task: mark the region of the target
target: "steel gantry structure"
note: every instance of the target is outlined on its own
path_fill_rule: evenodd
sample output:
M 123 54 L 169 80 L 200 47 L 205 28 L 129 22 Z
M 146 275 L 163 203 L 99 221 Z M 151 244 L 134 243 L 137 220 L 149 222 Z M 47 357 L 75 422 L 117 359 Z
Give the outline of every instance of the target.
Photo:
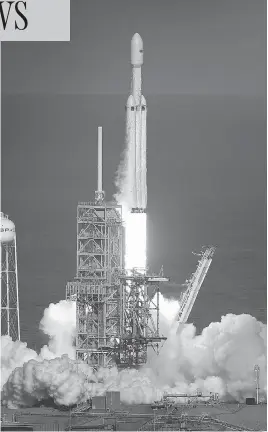
M 78 360 L 88 361 L 94 366 L 109 366 L 113 360 L 114 339 L 122 333 L 121 323 L 122 323 L 120 306 L 122 293 L 119 275 L 123 267 L 123 232 L 121 206 L 114 203 L 94 202 L 84 202 L 78 204 L 77 211 L 77 269 L 75 281 L 67 283 L 65 298 L 76 301 L 76 356 Z
M 161 273 L 158 275 L 152 274 L 150 275 L 147 270 L 134 268 L 130 271 L 123 272 L 120 276 L 122 283 L 122 324 L 123 332 L 117 346 L 117 363 L 119 367 L 139 367 L 147 362 L 147 352 L 149 346 L 158 354 L 161 342 L 165 341 L 167 338 L 159 334 L 159 288 L 161 283 L 170 281 Z
M 113 203 L 97 202 L 78 203 L 77 212 L 77 270 L 75 280 L 66 284 L 66 299 L 76 301 L 76 358 L 87 362 L 96 367 L 102 366 L 107 367 L 116 364 L 120 367 L 137 367 L 146 363 L 148 346 L 152 348 L 158 353 L 160 345 L 166 338 L 159 333 L 159 284 L 170 280 L 162 275 L 149 274 L 143 269 L 124 270 L 124 231 L 122 221 L 121 206 Z

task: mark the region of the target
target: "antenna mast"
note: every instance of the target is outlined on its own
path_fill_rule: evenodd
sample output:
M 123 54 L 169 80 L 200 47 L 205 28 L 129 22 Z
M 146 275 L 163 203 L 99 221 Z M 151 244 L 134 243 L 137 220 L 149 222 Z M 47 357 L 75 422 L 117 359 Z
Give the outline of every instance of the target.
M 256 404 L 259 404 L 259 379 L 260 369 L 259 365 L 255 365 L 254 368 L 256 384 Z

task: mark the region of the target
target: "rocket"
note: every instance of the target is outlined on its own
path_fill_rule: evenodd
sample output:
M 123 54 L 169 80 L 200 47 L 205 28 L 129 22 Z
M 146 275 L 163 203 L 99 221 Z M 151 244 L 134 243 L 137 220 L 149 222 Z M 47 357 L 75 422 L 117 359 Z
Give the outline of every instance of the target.
M 146 124 L 147 110 L 146 101 L 142 93 L 142 83 L 141 68 L 143 64 L 143 40 L 137 32 L 132 38 L 131 43 L 131 66 L 132 72 L 131 89 L 131 93 L 128 98 L 126 106 L 126 139 L 128 144 L 130 179 L 130 189 L 132 200 L 131 205 L 132 209 L 132 213 L 145 213 L 147 205 L 147 186 L 146 173 L 147 169 L 146 156 L 146 137 L 147 139 Z

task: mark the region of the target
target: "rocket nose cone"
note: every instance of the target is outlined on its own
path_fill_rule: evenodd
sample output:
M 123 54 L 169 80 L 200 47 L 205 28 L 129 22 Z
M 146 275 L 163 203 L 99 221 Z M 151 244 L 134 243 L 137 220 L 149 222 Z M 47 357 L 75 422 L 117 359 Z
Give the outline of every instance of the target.
M 126 105 L 127 108 L 132 107 L 135 105 L 134 100 L 134 99 L 133 95 L 129 95 Z
M 137 33 L 135 33 L 132 38 L 131 43 L 131 64 L 134 66 L 138 67 L 142 65 L 143 63 L 143 42 L 141 36 Z
M 146 107 L 147 103 L 146 105 L 146 100 L 144 96 L 142 94 L 141 99 L 141 104 Z
M 140 35 L 138 34 L 140 33 L 135 33 L 132 38 L 132 42 L 138 43 L 142 43 L 142 39 Z

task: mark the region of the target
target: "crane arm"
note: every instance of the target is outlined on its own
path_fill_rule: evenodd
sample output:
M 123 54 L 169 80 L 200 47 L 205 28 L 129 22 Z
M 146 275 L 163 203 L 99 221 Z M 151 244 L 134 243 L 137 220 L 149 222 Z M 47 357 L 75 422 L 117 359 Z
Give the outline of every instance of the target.
M 199 261 L 198 266 L 195 272 L 187 283 L 187 289 L 181 297 L 180 302 L 180 309 L 177 316 L 176 320 L 180 323 L 186 323 L 188 319 L 190 314 L 199 291 L 205 278 L 209 268 L 212 261 L 212 258 L 215 252 L 215 247 L 210 246 L 201 254 L 201 258 Z

